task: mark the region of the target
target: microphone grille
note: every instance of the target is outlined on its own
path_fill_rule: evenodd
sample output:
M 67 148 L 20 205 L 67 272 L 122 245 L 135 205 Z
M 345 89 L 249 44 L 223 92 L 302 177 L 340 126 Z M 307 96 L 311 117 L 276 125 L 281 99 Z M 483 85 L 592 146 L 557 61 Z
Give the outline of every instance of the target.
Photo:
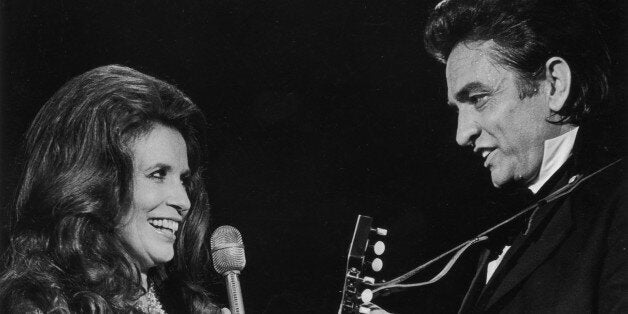
M 231 226 L 225 225 L 217 228 L 213 233 L 210 240 L 213 264 L 216 271 L 222 275 L 230 271 L 241 271 L 245 266 L 246 262 L 242 237 L 239 231 Z

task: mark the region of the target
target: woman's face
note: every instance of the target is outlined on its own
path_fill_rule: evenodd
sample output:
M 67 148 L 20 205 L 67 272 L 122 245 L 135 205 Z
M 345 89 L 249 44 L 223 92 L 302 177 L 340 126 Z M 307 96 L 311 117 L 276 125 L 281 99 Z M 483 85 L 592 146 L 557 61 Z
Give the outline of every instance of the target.
M 144 271 L 154 266 L 170 261 L 174 255 L 174 244 L 183 218 L 191 206 L 186 190 L 186 183 L 190 172 L 188 164 L 186 144 L 181 134 L 176 130 L 157 123 L 151 132 L 135 140 L 131 147 L 133 159 L 133 195 L 131 209 L 121 223 L 120 230 L 123 240 L 139 264 L 140 268 Z

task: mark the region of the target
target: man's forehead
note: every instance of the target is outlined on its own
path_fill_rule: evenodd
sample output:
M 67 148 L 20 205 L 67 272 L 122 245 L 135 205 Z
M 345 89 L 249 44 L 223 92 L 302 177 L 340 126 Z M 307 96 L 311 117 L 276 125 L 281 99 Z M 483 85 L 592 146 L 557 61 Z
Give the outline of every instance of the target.
M 494 43 L 492 41 L 472 42 L 464 42 L 460 43 L 453 49 L 448 58 L 446 68 L 446 74 L 449 96 L 451 97 L 467 85 L 480 83 L 491 87 L 501 80 L 499 71 L 491 55 Z

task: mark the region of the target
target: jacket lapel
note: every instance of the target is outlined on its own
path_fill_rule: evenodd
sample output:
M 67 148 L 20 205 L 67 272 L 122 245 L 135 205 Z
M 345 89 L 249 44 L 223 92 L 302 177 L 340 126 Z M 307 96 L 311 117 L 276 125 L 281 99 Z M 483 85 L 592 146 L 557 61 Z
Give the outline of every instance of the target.
M 490 253 L 492 252 L 487 248 L 481 253 L 476 272 L 459 309 L 458 314 L 471 312 L 474 306 L 478 296 L 482 290 L 484 286 L 484 282 L 486 275 L 486 271 L 489 260 Z

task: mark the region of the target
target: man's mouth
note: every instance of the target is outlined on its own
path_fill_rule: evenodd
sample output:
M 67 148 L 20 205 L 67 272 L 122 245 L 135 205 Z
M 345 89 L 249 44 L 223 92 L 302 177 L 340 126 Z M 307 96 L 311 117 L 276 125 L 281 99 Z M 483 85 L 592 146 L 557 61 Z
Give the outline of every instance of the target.
M 490 162 L 494 154 L 492 153 L 496 150 L 494 149 L 486 149 L 481 152 L 481 155 L 484 160 L 484 167 L 489 167 Z
M 154 227 L 157 231 L 163 234 L 170 235 L 174 235 L 175 233 L 179 228 L 179 222 L 169 219 L 165 219 L 161 218 L 155 219 L 152 218 L 148 220 L 149 224 Z

